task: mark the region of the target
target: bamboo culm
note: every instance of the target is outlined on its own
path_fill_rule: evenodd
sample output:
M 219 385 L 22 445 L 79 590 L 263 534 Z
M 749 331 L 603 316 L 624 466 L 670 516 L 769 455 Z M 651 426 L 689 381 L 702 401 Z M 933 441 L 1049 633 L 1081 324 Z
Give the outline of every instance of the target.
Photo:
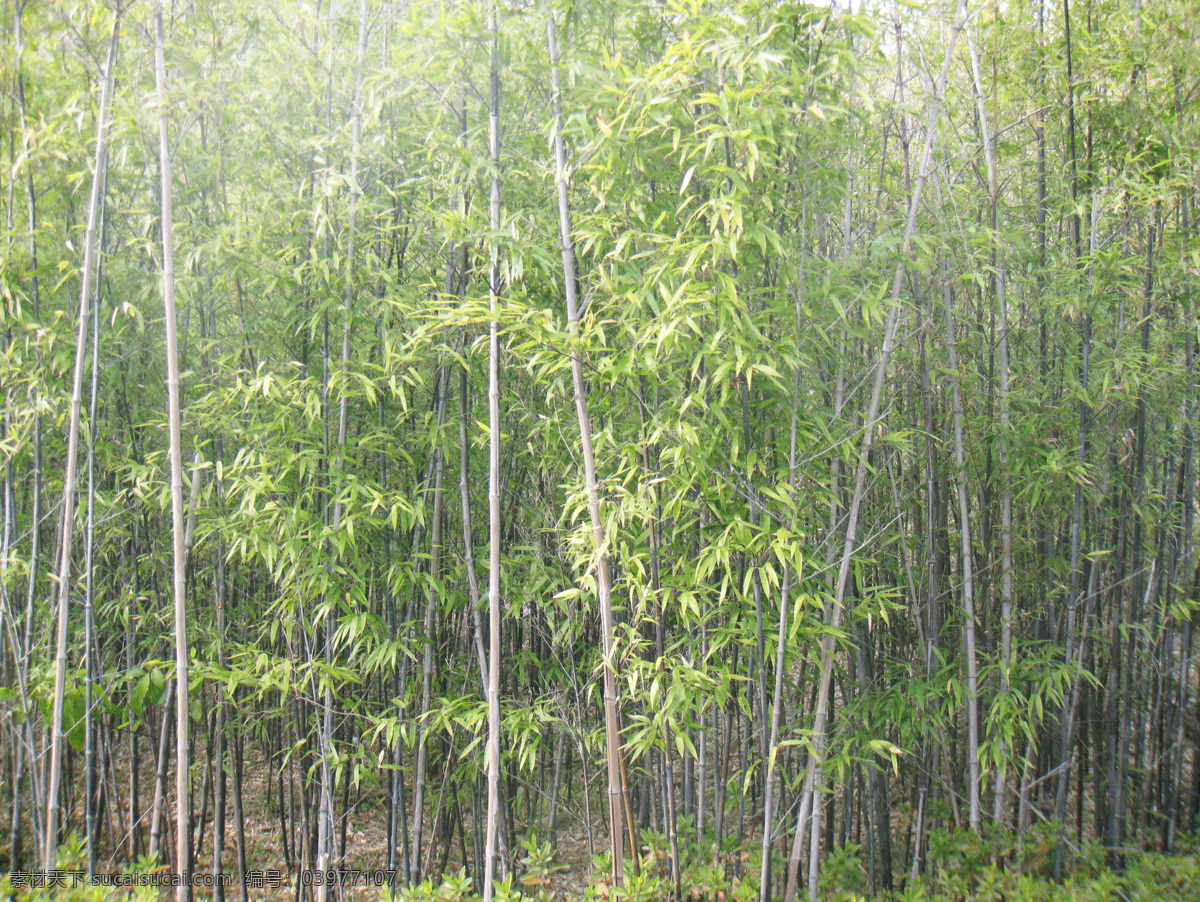
M 53 870 L 57 857 L 61 774 L 64 741 L 63 720 L 68 634 L 68 604 L 71 590 L 72 544 L 82 388 L 93 280 L 96 271 L 97 229 L 100 213 L 100 195 L 106 161 L 109 106 L 120 33 L 120 15 L 116 15 L 113 23 L 104 75 L 102 81 L 93 160 L 92 183 L 85 236 L 77 335 L 68 430 L 68 445 L 64 474 L 61 524 L 62 539 L 58 570 L 55 681 L 51 724 L 51 749 L 46 792 L 46 812 L 42 861 L 43 870 Z

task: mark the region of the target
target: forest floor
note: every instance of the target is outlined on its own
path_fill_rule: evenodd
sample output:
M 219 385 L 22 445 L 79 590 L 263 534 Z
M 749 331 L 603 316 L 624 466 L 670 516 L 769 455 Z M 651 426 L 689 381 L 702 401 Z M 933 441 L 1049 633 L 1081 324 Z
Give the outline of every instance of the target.
M 295 844 L 303 820 L 298 791 L 288 790 L 286 847 L 280 812 L 278 771 L 260 744 L 248 742 L 244 748 L 242 789 L 248 897 L 256 899 L 293 898 L 298 882 L 309 883 L 317 878 L 296 865 Z M 344 872 L 341 898 L 353 902 L 384 898 L 379 886 L 387 879 L 387 797 L 384 788 L 364 780 L 359 787 L 350 789 L 349 810 L 335 823 L 335 850 L 345 830 L 345 856 L 339 867 Z M 577 898 L 590 881 L 593 849 L 600 851 L 606 844 L 607 830 L 600 805 L 591 805 L 592 825 L 590 838 L 578 791 L 560 807 L 552 867 L 540 875 L 541 887 L 553 898 Z M 101 836 L 96 873 L 116 876 L 127 871 L 129 832 L 128 820 L 129 754 L 127 742 L 119 741 L 111 759 L 118 784 L 115 790 L 110 776 L 106 780 L 110 805 L 101 818 Z M 456 874 L 471 854 L 471 833 L 462 829 L 461 816 L 472 817 L 470 808 L 429 814 L 424 825 L 426 868 L 448 876 Z M 193 783 L 193 830 L 204 824 L 203 838 L 195 854 L 195 873 L 212 873 L 212 792 L 206 767 L 203 780 L 198 774 Z M 67 872 L 86 868 L 86 846 L 82 839 L 83 826 L 81 785 L 68 784 L 65 822 L 66 852 L 58 864 Z M 143 737 L 139 783 L 139 856 L 147 852 L 155 785 L 153 748 Z M 232 791 L 227 789 L 223 869 L 227 873 L 237 871 L 236 827 Z M 174 858 L 174 779 L 168 775 L 161 848 L 164 861 Z M 436 809 L 441 787 L 440 775 L 431 774 L 427 809 Z M 289 763 L 283 774 L 286 789 L 301 769 Z M 531 831 L 517 812 L 516 835 L 527 836 Z M 538 814 L 540 830 L 532 831 L 544 839 L 547 811 Z M 237 900 L 241 889 L 235 884 L 226 889 L 226 899 Z M 211 898 L 211 889 L 196 887 L 196 898 Z M 519 845 L 510 858 L 518 861 L 527 851 Z M 83 783 L 77 761 L 75 783 Z M 167 873 L 177 870 L 172 863 L 161 869 Z M 443 818 L 451 818 L 448 830 Z
M 244 749 L 243 794 L 248 898 L 256 900 L 315 899 L 315 893 L 296 894 L 308 881 L 285 852 L 285 834 L 291 852 L 297 832 L 289 803 L 286 835 L 279 816 L 279 772 L 261 745 L 248 742 Z M 1021 893 L 1005 896 L 940 893 L 935 882 L 927 899 L 1008 898 L 1025 902 L 1087 898 L 1112 902 L 1169 902 L 1200 899 L 1200 859 L 1194 852 L 1183 856 L 1148 856 L 1134 861 L 1127 877 L 1101 869 L 1059 888 L 1044 880 L 1026 880 L 1018 866 L 1008 882 Z M 557 851 L 547 866 L 529 871 L 522 890 L 558 902 L 580 899 L 599 876 L 594 872 L 593 853 L 604 851 L 607 835 L 601 804 L 590 805 L 591 827 L 589 831 L 578 780 L 571 795 L 564 789 L 557 833 Z M 387 798 L 383 787 L 364 781 L 359 788 L 352 788 L 345 823 L 345 858 L 341 866 L 347 877 L 337 902 L 374 902 L 388 897 L 378 884 L 387 864 Z M 112 760 L 118 784 L 108 783 L 112 803 L 102 818 L 98 875 L 127 874 L 129 746 L 123 744 Z M 468 801 L 460 812 L 450 805 L 441 820 L 431 814 L 422 828 L 427 839 L 427 867 L 452 879 L 473 853 L 469 831 L 460 822 L 481 818 Z M 65 871 L 77 871 L 87 864 L 81 836 L 81 769 L 76 758 L 72 782 L 67 782 L 67 839 L 59 864 Z M 209 768 L 199 763 L 192 797 L 196 821 L 208 824 L 196 854 L 196 874 L 212 873 L 212 791 L 205 788 Z M 154 744 L 147 742 L 141 755 L 139 787 L 141 817 L 138 854 L 145 854 L 154 789 Z M 112 902 L 129 897 L 124 890 L 25 894 L 12 890 L 0 874 L 0 898 L 84 902 Z M 230 794 L 222 864 L 226 874 L 237 869 L 234 811 Z M 169 779 L 161 845 L 165 859 L 173 855 L 171 779 Z M 517 814 L 516 833 L 521 836 L 544 833 L 548 807 L 542 798 L 535 825 Z M 442 782 L 431 775 L 427 810 L 436 810 Z M 137 900 L 174 899 L 171 891 L 136 892 Z M 420 897 L 432 900 L 464 897 L 435 888 Z M 284 771 L 284 785 L 301 772 L 296 762 L 288 762 Z M 196 885 L 193 896 L 197 902 L 213 898 L 213 890 Z M 747 820 L 746 846 L 757 844 L 756 823 Z M 241 888 L 236 882 L 224 891 L 227 902 L 239 900 Z M 519 846 L 511 858 L 520 860 L 528 850 Z M 342 821 L 338 822 L 335 842 L 340 841 Z M 0 848 L 0 864 L 10 850 Z M 169 874 L 173 869 L 168 863 L 159 870 Z M 847 858 L 842 866 L 858 867 Z

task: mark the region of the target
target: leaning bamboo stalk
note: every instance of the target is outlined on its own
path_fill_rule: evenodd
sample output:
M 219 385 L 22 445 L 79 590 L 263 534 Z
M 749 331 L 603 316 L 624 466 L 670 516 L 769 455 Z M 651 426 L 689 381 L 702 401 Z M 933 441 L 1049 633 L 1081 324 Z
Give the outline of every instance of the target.
M 830 628 L 822 641 L 821 668 L 808 763 L 797 830 L 790 858 L 785 899 L 789 902 L 795 897 L 798 867 L 803 841 L 803 825 L 811 812 L 808 888 L 810 898 L 816 899 L 820 843 L 820 805 L 816 804 L 815 794 L 818 768 L 823 763 L 831 698 L 833 657 L 835 649 L 834 634 L 841 621 L 852 559 L 856 547 L 858 522 L 890 358 L 896 342 L 906 258 L 911 244 L 924 185 L 930 170 L 940 108 L 957 38 L 967 19 L 967 0 L 960 0 L 941 69 L 930 104 L 922 160 L 909 203 L 905 228 L 893 281 L 884 337 L 875 371 L 872 392 L 867 411 L 833 601 L 827 619 Z
M 162 286 L 166 343 L 173 552 L 174 620 L 176 704 L 176 870 L 181 877 L 176 896 L 178 902 L 186 902 L 190 897 L 190 814 L 188 650 L 186 612 L 186 568 L 182 449 L 180 426 L 179 370 L 174 273 L 173 203 L 162 3 L 158 0 L 155 9 L 156 28 L 155 61 L 156 82 L 159 105 L 159 139 L 162 219 Z
M 570 355 L 575 405 L 580 432 L 581 450 L 596 564 L 603 647 L 603 687 L 613 881 L 618 885 L 622 882 L 624 869 L 623 854 L 622 818 L 626 793 L 620 742 L 614 655 L 614 622 L 611 594 L 611 577 L 604 526 L 600 515 L 598 483 L 581 358 L 576 341 L 579 331 L 579 317 L 575 284 L 575 258 L 571 230 L 568 196 L 568 173 L 562 134 L 562 107 L 553 19 L 547 19 L 547 31 L 555 120 L 554 147 L 561 247 L 568 326 L 572 339 Z
M 95 269 L 101 188 L 106 160 L 109 102 L 120 32 L 120 14 L 113 21 L 105 72 L 102 80 L 96 133 L 92 179 L 85 237 L 77 336 L 68 429 L 68 447 L 64 473 L 62 515 L 62 539 L 58 573 L 55 684 L 51 729 L 51 751 L 47 785 L 45 830 L 42 854 L 43 870 L 53 869 L 56 860 L 59 816 L 59 794 L 64 740 L 63 723 L 73 527 L 83 376 L 93 278 Z

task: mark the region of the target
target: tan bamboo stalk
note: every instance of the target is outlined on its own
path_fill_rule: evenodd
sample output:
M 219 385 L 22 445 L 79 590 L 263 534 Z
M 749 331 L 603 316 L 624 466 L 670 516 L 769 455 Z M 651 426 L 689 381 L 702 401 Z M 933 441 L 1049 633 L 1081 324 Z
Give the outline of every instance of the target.
M 821 807 L 815 800 L 817 772 L 824 759 L 831 696 L 833 655 L 835 650 L 834 634 L 841 622 L 850 567 L 857 542 L 857 530 L 871 452 L 876 434 L 886 375 L 898 328 L 906 256 L 910 249 L 924 185 L 930 170 L 940 108 L 957 38 L 967 18 L 967 1 L 959 0 L 954 22 L 941 69 L 929 107 L 925 139 L 919 173 L 909 201 L 906 223 L 893 281 L 884 337 L 875 371 L 872 392 L 864 422 L 864 428 L 833 601 L 827 619 L 830 628 L 822 640 L 820 677 L 811 738 L 812 748 L 808 759 L 799 823 L 803 824 L 811 811 L 812 823 L 809 833 L 809 857 L 808 890 L 811 900 L 817 898 L 821 825 Z M 789 902 L 795 897 L 798 869 L 804 830 L 798 828 L 791 853 L 785 899 Z
M 484 902 L 492 902 L 496 875 L 497 840 L 500 805 L 499 749 L 500 743 L 500 654 L 501 642 L 500 579 L 500 468 L 499 349 L 497 313 L 500 276 L 499 249 L 493 244 L 490 254 L 489 285 L 489 309 L 490 313 L 488 365 L 489 377 L 489 465 L 488 488 L 489 510 L 489 576 L 488 591 L 489 625 L 487 779 L 488 785 L 485 848 Z M 490 57 L 489 151 L 491 169 L 489 204 L 489 225 L 494 236 L 500 226 L 499 122 L 499 60 L 497 8 L 494 2 L 489 15 Z
M 155 8 L 156 31 L 155 58 L 156 83 L 159 106 L 159 144 L 161 181 L 162 281 L 166 344 L 173 550 L 174 622 L 176 702 L 176 870 L 181 879 L 176 894 L 177 902 L 186 902 L 190 897 L 190 813 L 188 656 L 186 610 L 185 510 L 183 496 L 183 471 L 180 426 L 179 373 L 174 273 L 173 203 L 162 3 L 157 0 Z
M 64 736 L 63 727 L 63 708 L 65 688 L 72 544 L 83 376 L 93 279 L 95 270 L 101 186 L 104 180 L 110 96 L 120 32 L 120 14 L 114 18 L 105 70 L 102 80 L 98 114 L 91 189 L 86 226 L 76 347 L 68 428 L 68 447 L 64 473 L 62 515 L 62 538 L 58 572 L 55 685 L 51 724 L 51 750 L 47 784 L 45 829 L 42 856 L 43 870 L 53 869 L 57 856 L 59 801 Z
M 598 485 L 581 359 L 576 340 L 579 332 L 579 319 L 575 283 L 575 263 L 568 197 L 569 178 L 562 135 L 562 108 L 553 19 L 547 19 L 547 27 L 555 121 L 554 146 L 561 246 L 568 327 L 572 340 L 570 356 L 576 412 L 580 430 L 581 448 L 596 564 L 603 647 L 603 692 L 613 879 L 616 886 L 623 882 L 624 864 L 622 821 L 626 791 L 619 730 L 614 654 L 614 621 L 611 596 L 611 577 L 604 526 L 600 514 Z M 631 850 L 635 851 L 634 838 L 630 836 Z

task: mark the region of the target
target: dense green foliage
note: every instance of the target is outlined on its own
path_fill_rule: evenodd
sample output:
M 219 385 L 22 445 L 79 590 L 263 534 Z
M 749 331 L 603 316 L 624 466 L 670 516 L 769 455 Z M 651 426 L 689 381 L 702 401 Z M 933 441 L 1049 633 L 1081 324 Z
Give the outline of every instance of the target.
M 649 857 L 625 879 L 632 900 L 728 874 L 727 899 L 755 895 L 764 818 L 775 860 L 770 898 L 783 898 L 789 858 L 808 868 L 806 829 L 846 893 L 905 889 L 901 898 L 1104 898 L 1197 877 L 1195 859 L 1132 858 L 1124 877 L 1095 869 L 1147 848 L 1171 853 L 1200 810 L 1193 625 L 1198 592 L 1196 542 L 1198 63 L 1190 4 L 974 5 L 960 34 L 950 4 L 842 10 L 793 2 L 516 2 L 499 5 L 501 228 L 488 224 L 488 5 L 462 2 L 346 3 L 174 3 L 167 26 L 188 534 L 194 867 L 235 869 L 234 814 L 277 826 L 288 867 L 314 867 L 320 787 L 332 798 L 334 856 L 359 857 L 346 825 L 369 819 L 387 838 L 379 860 L 416 884 L 464 869 L 470 893 L 482 879 L 487 461 L 490 440 L 501 445 L 502 759 L 508 880 L 552 866 L 533 837 L 588 836 L 601 820 L 603 633 L 570 353 L 583 359 L 606 553 L 614 570 L 614 650 L 630 823 Z M 54 688 L 54 596 L 88 188 L 103 178 L 95 381 L 85 393 L 72 599 L 94 598 L 95 642 L 84 657 L 84 605 L 73 605 L 63 725 L 78 785 L 65 785 L 65 827 L 92 834 L 94 856 L 126 866 L 162 852 L 149 815 L 172 678 L 171 539 L 152 13 L 141 0 L 124 8 L 105 170 L 92 172 L 99 85 L 115 12 L 107 3 L 19 3 L 4 14 L 5 156 L 0 252 L 3 505 L 0 606 L 6 855 L 29 866 L 41 827 Z M 569 173 L 555 173 L 546 17 L 557 20 Z M 501 435 L 490 436 L 485 415 L 489 286 L 499 292 Z M 567 323 L 555 177 L 567 177 L 581 323 Z M 975 838 L 1037 826 L 1048 865 L 1005 868 L 1006 841 Z M 239 786 L 253 762 L 270 788 L 255 811 Z M 798 821 L 811 763 L 821 818 Z M 942 54 L 948 61 L 944 100 L 932 114 Z M 99 773 L 90 805 L 82 771 Z

